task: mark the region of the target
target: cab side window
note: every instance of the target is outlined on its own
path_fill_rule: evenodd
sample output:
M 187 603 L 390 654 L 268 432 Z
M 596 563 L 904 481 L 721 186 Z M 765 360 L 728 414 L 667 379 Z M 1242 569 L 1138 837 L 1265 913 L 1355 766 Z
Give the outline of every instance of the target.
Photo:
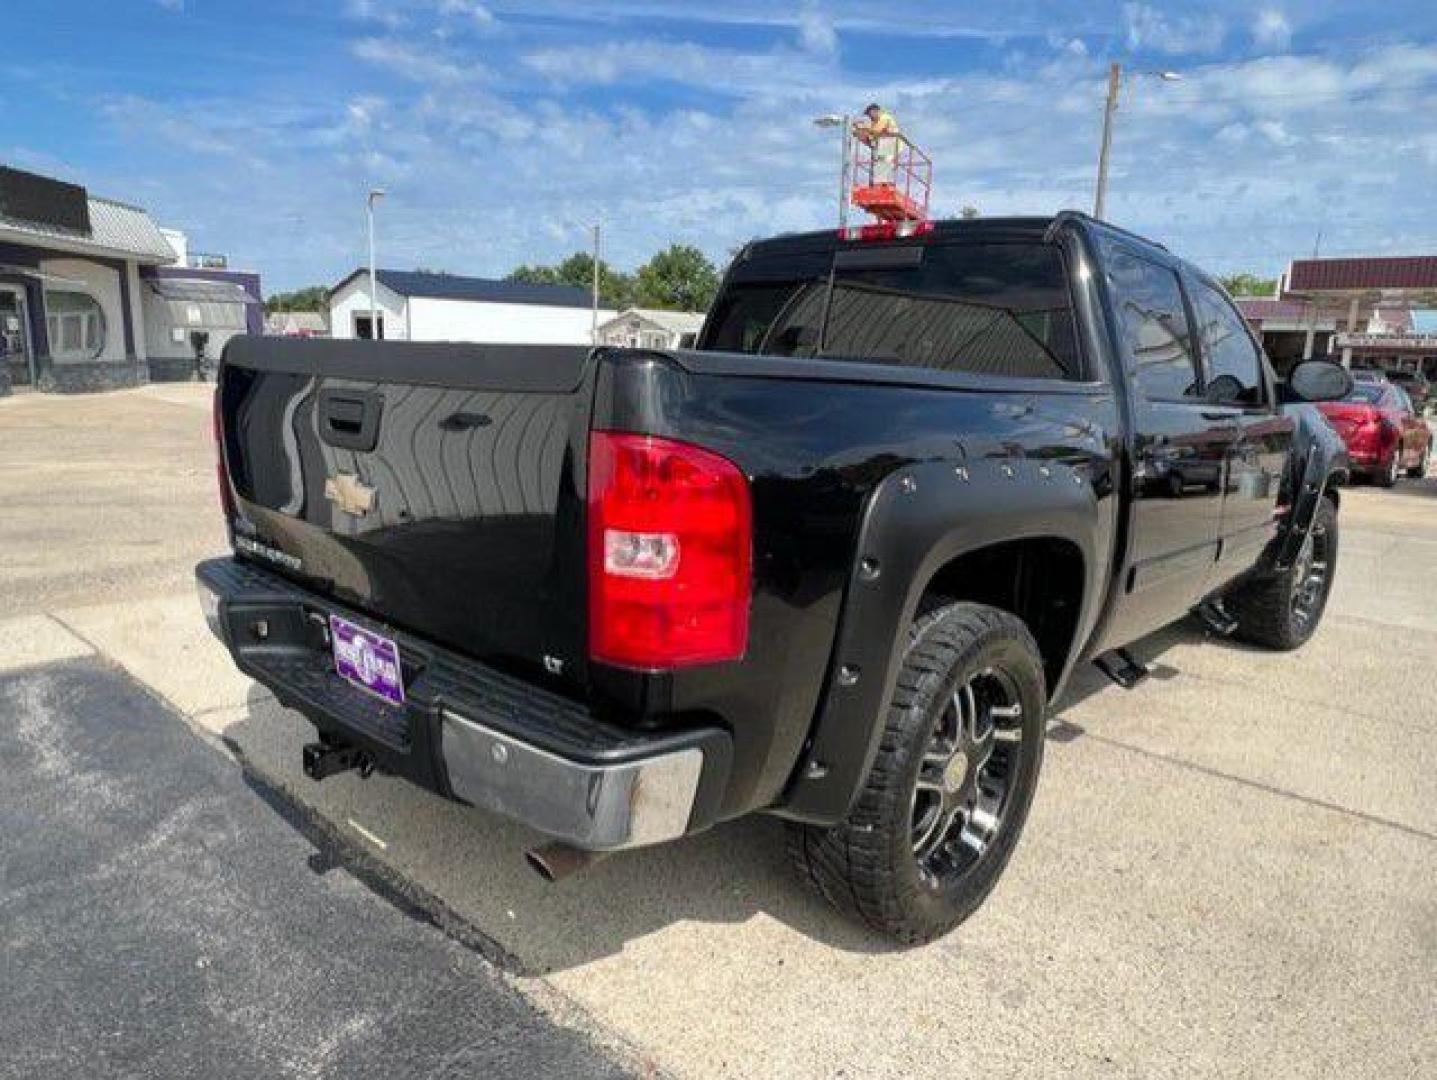
M 1190 278 L 1190 289 L 1206 371 L 1206 400 L 1216 404 L 1247 406 L 1261 406 L 1264 398 L 1260 355 L 1241 317 L 1223 296 L 1204 282 Z
M 1191 333 L 1177 275 L 1172 271 L 1113 244 L 1107 252 L 1107 272 L 1121 332 L 1125 362 L 1138 388 L 1150 400 L 1201 401 Z

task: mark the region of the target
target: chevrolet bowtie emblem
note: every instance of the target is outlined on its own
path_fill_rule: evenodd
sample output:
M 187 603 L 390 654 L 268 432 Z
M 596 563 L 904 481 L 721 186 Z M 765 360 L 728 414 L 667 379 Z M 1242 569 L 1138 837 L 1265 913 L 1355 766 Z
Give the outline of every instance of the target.
M 375 489 L 363 483 L 356 475 L 349 473 L 340 473 L 327 479 L 325 485 L 325 497 L 341 511 L 352 516 L 361 516 L 369 512 L 374 506 Z

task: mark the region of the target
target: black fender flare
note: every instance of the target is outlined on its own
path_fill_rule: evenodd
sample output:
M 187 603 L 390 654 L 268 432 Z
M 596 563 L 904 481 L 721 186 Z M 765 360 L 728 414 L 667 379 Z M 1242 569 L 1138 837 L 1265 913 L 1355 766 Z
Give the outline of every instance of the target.
M 1266 561 L 1268 571 L 1282 572 L 1292 565 L 1312 528 L 1320 501 L 1327 493 L 1348 480 L 1349 466 L 1345 445 L 1320 412 L 1312 405 L 1291 405 L 1286 410 L 1296 419 L 1285 498 L 1288 508 L 1285 522 Z
M 1096 495 L 1091 463 L 997 455 L 965 465 L 942 461 L 917 464 L 895 471 L 876 488 L 866 508 L 824 686 L 808 740 L 777 814 L 813 824 L 835 824 L 846 817 L 874 758 L 905 649 L 905 635 L 925 590 L 939 570 L 953 558 L 1004 542 L 1025 539 L 1058 539 L 1071 542 L 1081 552 L 1085 577 L 1077 631 L 1063 667 L 1065 676 L 1095 618 L 1094 606 L 1101 603 L 1108 551 L 1100 549 L 1100 521 L 1104 511 Z

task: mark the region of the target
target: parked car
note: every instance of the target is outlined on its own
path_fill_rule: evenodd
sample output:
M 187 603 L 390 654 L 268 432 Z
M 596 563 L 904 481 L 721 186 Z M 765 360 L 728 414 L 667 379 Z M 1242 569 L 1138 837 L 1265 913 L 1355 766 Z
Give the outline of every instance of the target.
M 1419 416 L 1423 413 L 1430 398 L 1431 391 L 1430 382 L 1423 373 L 1417 371 L 1399 370 L 1392 370 L 1386 373 L 1388 380 L 1405 391 L 1414 409 Z
M 1318 406 L 1345 444 L 1352 472 L 1369 477 L 1380 486 L 1391 488 L 1402 474 L 1415 478 L 1425 476 L 1432 453 L 1432 433 L 1426 422 L 1414 409 L 1405 389 L 1384 379 L 1355 381 L 1351 393 L 1342 401 L 1322 403 Z
M 556 839 L 528 855 L 546 877 L 566 875 L 602 852 L 668 840 L 759 810 L 787 819 L 796 867 L 844 912 L 904 943 L 931 941 L 982 903 L 1015 850 L 1039 778 L 1048 708 L 1079 664 L 1092 660 L 1125 686 L 1147 671 L 1123 646 L 1197 609 L 1214 628 L 1281 651 L 1301 646 L 1319 625 L 1337 564 L 1342 443 L 1306 400 L 1341 398 L 1353 384 L 1340 365 L 1306 362 L 1280 387 L 1242 317 L 1214 279 L 1156 245 L 1075 212 L 1044 219 L 992 219 L 787 236 L 748 245 L 732 263 L 694 351 L 236 338 L 226 347 L 216 402 L 223 508 L 236 553 L 196 569 L 205 615 L 240 667 L 318 728 L 302 762 L 309 776 L 382 769 L 449 797 L 515 818 Z

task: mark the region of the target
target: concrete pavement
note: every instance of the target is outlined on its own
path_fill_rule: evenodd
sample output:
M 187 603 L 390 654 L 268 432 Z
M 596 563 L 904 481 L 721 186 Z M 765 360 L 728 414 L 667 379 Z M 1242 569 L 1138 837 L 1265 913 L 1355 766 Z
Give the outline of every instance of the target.
M 28 416 L 24 453 L 43 454 L 64 435 L 68 407 L 96 416 L 133 409 L 144 419 L 146 452 L 169 456 L 133 481 L 166 515 L 124 517 L 117 537 L 153 556 L 118 562 L 109 550 L 77 582 L 60 554 L 26 555 L 12 614 L 44 623 L 0 623 L 0 643 L 43 630 L 55 651 L 92 650 L 123 666 L 208 732 L 225 738 L 248 767 L 499 945 L 528 992 L 568 1002 L 667 1069 L 684 1076 L 1102 1075 L 1422 1075 L 1437 1070 L 1437 899 L 1437 779 L 1431 739 L 1437 726 L 1437 479 L 1344 491 L 1339 582 L 1316 640 L 1292 656 L 1265 655 L 1179 627 L 1140 643 L 1157 675 L 1132 693 L 1083 678 L 1056 714 L 1034 813 L 1011 868 L 986 906 L 953 936 L 923 950 L 896 952 L 839 919 L 795 884 L 783 862 L 781 825 L 759 817 L 678 844 L 615 857 L 557 886 L 546 886 L 522 865 L 523 830 L 384 778 L 339 777 L 315 786 L 298 772 L 307 725 L 233 672 L 171 568 L 219 549 L 199 521 L 214 518 L 208 440 L 194 441 L 197 394 L 171 388 L 75 402 L 42 398 L 0 408 L 0 502 L 15 484 L 52 507 L 53 543 L 86 543 L 94 506 L 65 506 L 6 462 L 11 416 Z M 66 466 L 95 500 L 131 498 L 88 457 Z M 0 543 L 28 543 L 0 518 Z M 179 518 L 186 522 L 179 538 L 158 535 Z

